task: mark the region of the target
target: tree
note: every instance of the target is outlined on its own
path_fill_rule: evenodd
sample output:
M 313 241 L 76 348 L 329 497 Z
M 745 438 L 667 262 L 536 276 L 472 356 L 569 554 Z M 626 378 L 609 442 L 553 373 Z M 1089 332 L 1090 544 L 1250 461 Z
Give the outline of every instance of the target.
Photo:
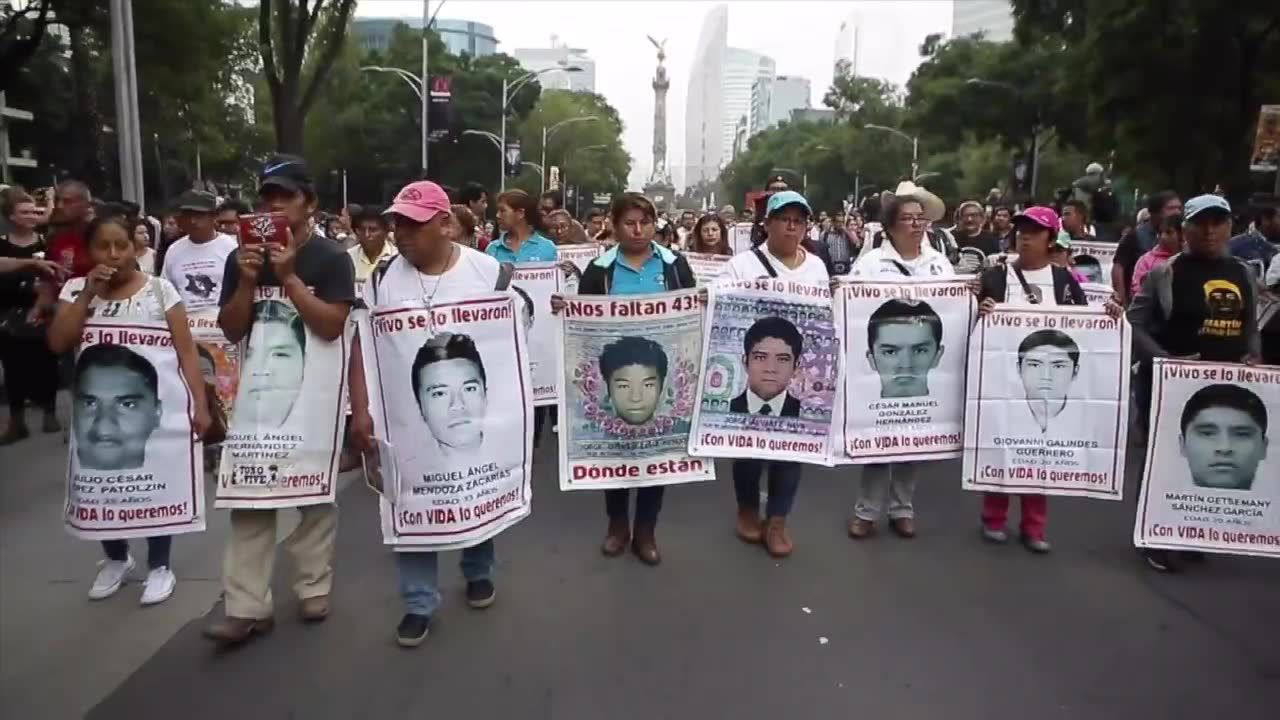
M 16 10 L 7 2 L 0 9 L 0 93 L 9 90 L 16 78 L 18 71 L 29 61 L 43 40 L 51 6 L 50 0 L 33 0 L 20 10 Z
M 301 153 L 303 148 L 303 130 L 305 118 L 315 103 L 331 68 L 341 53 L 356 0 L 261 0 L 259 7 L 259 49 L 265 79 L 270 92 L 277 149 L 282 152 Z
M 601 95 L 560 90 L 543 91 L 532 112 L 523 120 L 519 137 L 527 159 L 537 162 L 542 155 L 542 129 L 571 118 L 595 116 L 599 121 L 578 123 L 560 130 L 550 138 L 546 152 L 547 174 L 552 166 L 558 166 L 573 186 L 596 192 L 614 194 L 625 190 L 631 162 L 622 142 L 623 124 L 617 112 Z M 596 151 L 579 152 L 583 147 L 606 146 Z
M 1137 177 L 1146 186 L 1173 186 L 1187 193 L 1204 191 L 1221 181 L 1230 189 L 1245 189 L 1251 184 L 1247 159 L 1260 103 L 1280 95 L 1280 13 L 1271 2 L 1234 3 L 1228 13 L 1215 4 L 1186 0 L 1135 0 L 1121 4 L 1100 0 L 1013 0 L 1017 36 L 1022 42 L 1061 49 L 1061 71 L 1055 92 L 1076 100 L 1076 112 L 1088 129 L 1083 138 L 1093 150 L 1114 150 L 1118 168 Z

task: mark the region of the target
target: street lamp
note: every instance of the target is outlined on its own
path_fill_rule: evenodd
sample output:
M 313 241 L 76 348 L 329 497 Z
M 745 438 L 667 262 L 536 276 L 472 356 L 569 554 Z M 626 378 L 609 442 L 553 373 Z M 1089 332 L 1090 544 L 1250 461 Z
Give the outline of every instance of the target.
M 864 125 L 864 129 L 878 130 L 890 133 L 909 141 L 912 145 L 911 177 L 914 183 L 918 169 L 918 137 L 909 135 L 898 129 L 881 125 L 868 123 Z
M 503 155 L 503 169 L 500 180 L 500 191 L 505 191 L 505 151 L 507 135 L 507 108 L 512 95 L 523 85 L 539 75 L 552 71 L 581 72 L 583 68 L 576 66 L 567 66 L 559 65 L 528 72 L 511 82 L 506 78 L 503 79 L 502 92 L 502 100 L 500 108 L 501 120 L 501 127 L 500 138 Z
M 1035 115 L 1031 133 L 1031 176 L 1029 184 L 1029 193 L 1031 198 L 1035 199 L 1038 179 L 1040 147 L 1039 135 L 1042 129 L 1042 112 L 1038 103 L 1035 108 Z M 1024 88 L 1018 86 L 1008 82 L 983 79 L 974 77 L 966 79 L 965 84 L 971 86 L 979 86 L 995 88 L 1006 90 L 1017 96 L 1019 102 L 1025 105 L 1026 102 Z
M 541 166 L 545 168 L 546 162 L 546 147 L 548 142 L 557 130 L 565 126 L 576 123 L 585 122 L 597 121 L 601 118 L 595 116 L 578 117 L 570 118 L 554 124 L 551 127 L 543 126 L 542 134 L 541 157 Z M 545 177 L 544 175 L 542 187 L 543 191 L 546 191 Z
M 368 66 L 362 66 L 358 69 L 365 72 L 377 72 L 390 73 L 399 77 L 411 87 L 417 97 L 421 98 L 423 94 L 421 83 L 417 76 L 401 68 L 370 65 Z

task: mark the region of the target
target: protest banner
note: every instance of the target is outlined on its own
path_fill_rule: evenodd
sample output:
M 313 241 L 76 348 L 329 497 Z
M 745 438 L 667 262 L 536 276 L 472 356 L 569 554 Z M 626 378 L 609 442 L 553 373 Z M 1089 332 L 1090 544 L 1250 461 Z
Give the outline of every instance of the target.
M 569 262 L 581 273 L 585 271 L 588 264 L 602 253 L 603 249 L 599 244 L 593 243 L 589 244 L 567 245 L 557 245 L 557 257 L 560 262 Z
M 533 403 L 538 406 L 555 404 L 557 395 L 557 342 L 555 321 L 550 312 L 551 295 L 561 292 L 563 273 L 558 262 L 541 262 L 517 265 L 512 280 L 512 286 L 525 302 L 528 355 L 533 386 Z
M 904 277 L 891 279 L 842 279 L 835 296 L 836 329 L 845 353 L 842 389 L 843 410 L 841 462 L 870 463 L 928 460 L 960 457 L 963 431 L 966 351 L 976 308 L 968 278 L 922 278 Z
M 1025 492 L 1121 500 L 1127 441 L 1130 364 L 1130 326 L 1122 319 L 1116 321 L 1099 308 L 1001 305 L 981 320 L 971 335 L 968 352 L 962 478 L 964 489 L 1014 493 Z
M 690 252 L 683 254 L 695 276 L 697 285 L 704 286 L 716 279 L 722 274 L 731 256 L 709 253 L 694 253 Z
M 369 482 L 381 493 L 380 510 L 383 541 L 399 550 L 441 550 L 468 547 L 490 539 L 528 515 L 531 507 L 532 389 L 520 298 L 510 292 L 424 307 L 419 303 L 375 308 L 360 326 L 362 355 L 378 451 L 373 461 L 366 455 L 366 466 L 376 469 Z
M 1087 283 L 1109 284 L 1116 250 L 1118 244 L 1102 241 L 1072 241 L 1071 248 L 1074 269 L 1083 275 Z
M 1280 172 L 1280 104 L 1273 104 L 1260 106 L 1256 133 L 1250 157 L 1250 169 L 1254 172 Z
M 1114 291 L 1111 286 L 1103 283 L 1085 282 L 1080 285 L 1086 297 L 1087 304 L 1091 306 L 1103 306 L 1114 297 Z
M 1273 557 L 1280 556 L 1280 456 L 1268 450 L 1268 434 L 1280 405 L 1280 366 L 1252 366 L 1156 358 L 1153 368 L 1152 409 L 1148 449 L 1134 530 L 1135 546 Z
M 667 293 L 626 296 L 578 296 L 569 299 L 561 318 L 560 364 L 564 374 L 559 406 L 560 489 L 565 490 L 623 488 L 671 484 L 714 479 L 714 461 L 688 457 L 690 422 L 702 368 L 702 307 L 695 289 Z
M 690 434 L 689 454 L 699 457 L 759 458 L 831 465 L 833 461 L 831 435 L 841 357 L 834 325 L 830 287 L 764 278 L 740 281 L 719 280 L 708 287 L 709 309 L 703 332 L 703 371 Z
M 215 507 L 267 509 L 329 503 L 334 500 L 347 399 L 347 369 L 350 341 L 350 327 L 335 341 L 327 341 L 312 333 L 281 287 L 256 287 L 252 327 L 241 346 L 241 376 L 219 467 Z
M 748 251 L 752 248 L 751 238 L 754 225 L 749 222 L 735 223 L 730 226 L 729 238 L 730 246 L 733 255 Z
M 203 531 L 205 527 L 202 445 L 194 436 L 191 423 L 194 400 L 182 374 L 170 331 L 165 323 L 88 320 L 85 325 L 76 359 L 73 383 L 67 488 L 64 521 L 69 533 L 80 538 L 102 540 L 169 535 Z
M 212 385 L 216 390 L 223 409 L 229 413 L 233 407 L 239 381 L 240 350 L 237 344 L 229 342 L 217 322 L 216 314 L 188 315 L 188 323 L 195 341 L 199 358 L 201 374 L 207 384 Z

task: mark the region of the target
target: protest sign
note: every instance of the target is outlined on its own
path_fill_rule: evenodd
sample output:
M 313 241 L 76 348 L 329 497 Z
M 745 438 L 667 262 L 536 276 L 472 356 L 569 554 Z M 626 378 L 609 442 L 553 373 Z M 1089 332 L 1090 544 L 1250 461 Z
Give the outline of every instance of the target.
M 702 368 L 702 307 L 695 289 L 667 293 L 625 296 L 578 296 L 568 300 L 561 321 L 560 364 L 564 373 L 559 409 L 560 486 L 562 490 L 621 488 L 671 484 L 714 479 L 714 461 L 687 456 L 690 422 Z
M 233 407 L 239 381 L 239 366 L 240 354 L 238 345 L 229 342 L 218 324 L 216 315 L 202 314 L 188 316 L 188 323 L 197 347 L 201 373 L 206 383 L 214 387 L 224 410 L 230 412 Z
M 708 288 L 709 311 L 704 326 L 703 371 L 690 434 L 689 453 L 695 456 L 783 460 L 832 465 L 831 433 L 841 353 L 835 332 L 830 287 L 766 278 L 757 280 L 717 281 Z
M 588 264 L 594 259 L 600 255 L 603 249 L 601 245 L 592 243 L 593 244 L 561 245 L 557 246 L 557 257 L 560 262 L 568 262 L 574 265 L 580 273 L 585 271 Z
M 683 254 L 695 276 L 697 285 L 704 286 L 721 275 L 732 256 L 708 253 L 690 253 Z
M 1113 288 L 1109 285 L 1101 283 L 1085 282 L 1080 285 L 1086 297 L 1087 304 L 1091 306 L 1102 306 L 1112 299 L 1114 292 Z
M 968 278 L 902 278 L 888 279 L 843 279 L 835 297 L 837 331 L 844 349 L 842 452 L 850 463 L 890 462 L 952 458 L 960 456 L 963 426 L 966 352 L 975 306 Z
M 525 302 L 528 354 L 533 385 L 533 403 L 538 406 L 555 404 L 557 395 L 557 348 L 555 322 L 550 312 L 551 295 L 561 292 L 562 271 L 557 262 L 542 262 L 517 265 L 512 280 L 512 286 Z
M 969 342 L 962 477 L 962 487 L 971 490 L 1094 497 L 1121 500 L 1127 441 L 1130 362 L 1130 329 L 1126 321 L 1111 318 L 1100 308 L 1000 305 L 977 325 Z
M 531 505 L 532 389 L 520 298 L 511 292 L 424 307 L 419 303 L 375 308 L 360 328 L 362 355 L 379 453 L 376 462 L 383 541 L 399 550 L 442 550 L 472 546 L 493 537 L 529 514 Z
M 121 539 L 197 532 L 205 530 L 202 446 L 192 431 L 193 398 L 182 374 L 170 331 L 164 322 L 109 322 L 90 319 L 85 325 L 76 359 L 73 386 L 65 523 L 70 534 L 84 539 Z
M 751 238 L 754 225 L 748 222 L 737 223 L 730 226 L 729 240 L 731 249 L 733 255 L 748 251 L 752 248 Z
M 1280 172 L 1280 104 L 1260 105 L 1256 134 L 1251 152 L 1250 167 L 1251 171 L 1258 172 Z
M 1101 241 L 1072 241 L 1071 248 L 1074 269 L 1083 275 L 1088 283 L 1106 284 L 1110 283 L 1113 262 L 1118 244 Z
M 245 508 L 266 509 L 328 503 L 334 499 L 347 396 L 347 369 L 351 329 L 332 342 L 313 334 L 280 286 L 256 287 L 252 326 L 241 347 L 241 376 L 220 463 L 215 504 L 219 508 Z
M 1280 403 L 1280 367 L 1155 359 L 1153 370 L 1152 407 L 1148 452 L 1134 530 L 1134 545 L 1144 547 L 1280 557 L 1280 456 L 1269 445 Z

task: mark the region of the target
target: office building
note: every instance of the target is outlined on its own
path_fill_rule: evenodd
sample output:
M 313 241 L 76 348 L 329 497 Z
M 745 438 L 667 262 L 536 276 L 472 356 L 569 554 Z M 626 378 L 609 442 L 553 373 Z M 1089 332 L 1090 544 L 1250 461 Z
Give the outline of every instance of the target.
M 748 130 L 750 135 L 754 135 L 790 119 L 792 111 L 810 107 L 810 81 L 804 77 L 780 75 L 775 78 L 758 78 L 752 86 L 751 109 L 748 121 Z
M 538 80 L 544 90 L 549 89 L 569 90 L 575 92 L 595 92 L 595 62 L 583 49 L 569 47 L 553 35 L 551 39 L 551 48 L 516 48 L 511 55 L 529 72 L 537 72 L 551 68 L 557 69 L 539 75 Z M 563 68 L 576 67 L 579 71 L 571 72 Z
M 953 3 L 951 37 L 956 38 L 980 34 L 984 39 L 995 42 L 1003 42 L 1011 40 L 1013 36 L 1014 22 L 1011 3 L 1007 0 L 958 0 Z
M 727 41 L 728 8 L 722 4 L 712 9 L 704 20 L 695 50 L 687 92 L 685 119 L 685 147 L 683 181 L 686 187 L 717 178 L 722 158 L 731 147 L 732 142 L 725 142 L 722 130 L 725 116 L 722 99 L 721 76 Z
M 762 80 L 769 82 L 774 81 L 776 66 L 772 58 L 751 50 L 730 47 L 726 47 L 723 62 L 721 87 L 724 116 L 722 123 L 724 147 L 733 149 L 738 133 L 739 123 L 749 131 L 748 121 L 751 110 L 753 85 Z M 733 156 L 732 152 L 720 159 L 727 163 Z
M 473 57 L 492 55 L 497 52 L 498 41 L 491 25 L 467 20 L 437 18 L 433 27 L 451 54 L 458 55 L 465 53 Z M 399 18 L 359 18 L 354 21 L 353 28 L 357 41 L 365 51 L 385 51 L 389 43 L 394 27 L 401 22 L 416 30 L 422 27 L 422 17 L 403 17 Z

